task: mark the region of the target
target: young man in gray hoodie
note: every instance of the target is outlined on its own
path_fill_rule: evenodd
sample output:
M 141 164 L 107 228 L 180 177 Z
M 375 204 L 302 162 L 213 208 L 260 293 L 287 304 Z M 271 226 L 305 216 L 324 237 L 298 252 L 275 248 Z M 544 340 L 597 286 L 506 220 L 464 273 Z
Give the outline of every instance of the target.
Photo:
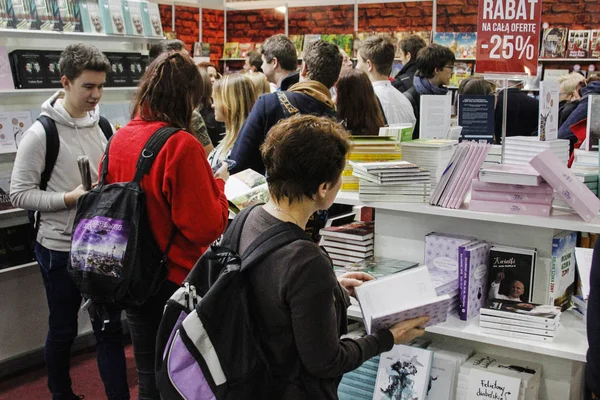
M 42 104 L 42 115 L 46 115 L 55 122 L 60 142 L 58 156 L 45 190 L 40 190 L 41 175 L 45 167 L 46 143 L 46 133 L 40 122 L 35 122 L 25 134 L 17 153 L 11 180 L 10 199 L 14 206 L 39 212 L 39 227 L 36 240 L 35 253 L 45 286 L 49 311 L 49 327 L 45 348 L 45 359 L 48 370 L 48 384 L 53 400 L 69 400 L 82 398 L 72 392 L 69 370 L 71 346 L 78 332 L 77 317 L 82 299 L 80 293 L 67 271 L 76 201 L 84 192 L 77 164 L 77 157 L 85 155 L 89 158 L 92 182 L 96 182 L 98 178 L 98 166 L 107 143 L 106 138 L 98 124 L 99 118 L 98 103 L 101 99 L 107 73 L 110 69 L 110 62 L 94 45 L 76 44 L 67 47 L 61 55 L 59 66 L 63 88 Z M 122 336 L 120 310 L 110 310 L 110 322 L 102 324 L 101 318 L 93 318 L 92 323 L 97 342 L 97 361 L 108 400 L 129 399 Z

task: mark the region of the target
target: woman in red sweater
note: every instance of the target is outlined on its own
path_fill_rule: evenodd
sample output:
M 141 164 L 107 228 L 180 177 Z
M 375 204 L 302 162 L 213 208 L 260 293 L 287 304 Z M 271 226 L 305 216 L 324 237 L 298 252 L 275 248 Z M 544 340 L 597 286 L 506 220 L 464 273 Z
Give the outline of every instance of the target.
M 130 123 L 120 129 L 111 141 L 109 153 L 110 161 L 105 183 L 126 182 L 133 180 L 137 160 L 146 142 L 160 127 L 171 126 L 183 129 L 169 138 L 156 158 L 150 171 L 142 180 L 141 185 L 146 194 L 148 217 L 153 236 L 161 250 L 165 250 L 174 227 L 177 231 L 168 253 L 168 278 L 157 293 L 142 306 L 125 310 L 130 328 L 139 380 L 139 399 L 160 399 L 154 379 L 155 341 L 165 303 L 181 284 L 197 260 L 210 244 L 220 236 L 226 227 L 228 216 L 228 203 L 224 193 L 224 187 L 228 174 L 226 165 L 219 169 L 214 176 L 208 163 L 206 154 L 201 144 L 190 132 L 192 112 L 198 105 L 203 94 L 201 77 L 191 58 L 177 54 L 162 55 L 151 64 L 140 82 Z

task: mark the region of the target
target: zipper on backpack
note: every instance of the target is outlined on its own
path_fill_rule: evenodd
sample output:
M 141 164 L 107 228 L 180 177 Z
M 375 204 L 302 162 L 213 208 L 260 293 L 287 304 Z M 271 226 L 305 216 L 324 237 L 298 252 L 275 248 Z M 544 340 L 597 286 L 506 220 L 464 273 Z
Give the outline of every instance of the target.
M 194 285 L 190 285 L 193 308 L 189 310 L 192 311 L 196 308 L 197 304 L 197 296 L 196 289 Z

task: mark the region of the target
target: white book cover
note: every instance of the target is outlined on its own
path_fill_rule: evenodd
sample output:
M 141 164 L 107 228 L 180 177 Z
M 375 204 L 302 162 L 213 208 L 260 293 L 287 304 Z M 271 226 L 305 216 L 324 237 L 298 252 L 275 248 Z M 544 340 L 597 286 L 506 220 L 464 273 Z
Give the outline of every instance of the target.
M 420 400 L 425 400 L 428 386 L 433 353 L 428 350 L 415 347 L 400 345 L 396 345 L 388 352 L 381 354 L 373 400 L 401 399 Z
M 506 376 L 476 369 L 472 369 L 470 373 L 466 400 L 495 399 L 510 400 L 519 400 L 520 387 L 521 383 L 520 379 Z
M 393 325 L 404 320 L 429 315 L 430 319 L 426 326 L 432 325 L 445 321 L 448 307 L 452 299 L 448 295 L 438 297 L 426 265 L 394 274 L 384 278 L 367 282 L 356 288 L 356 295 L 361 308 L 366 329 L 369 333 L 388 328 Z
M 506 330 L 502 330 L 480 327 L 480 332 L 484 334 L 496 335 L 526 340 L 531 340 L 531 341 L 551 343 L 554 342 L 554 337 L 538 335 L 517 332 Z
M 556 330 L 557 326 L 556 321 L 548 322 L 534 322 L 501 317 L 497 316 L 486 315 L 482 314 L 479 318 L 480 318 L 480 323 L 483 322 L 521 327 L 525 327 L 537 329 Z
M 452 96 L 432 95 L 420 95 L 420 116 L 419 125 L 421 138 L 441 139 L 446 138 L 451 122 Z
M 539 108 L 538 131 L 538 137 L 540 141 L 554 140 L 558 138 L 558 134 L 559 106 L 558 108 L 560 87 L 557 81 L 548 80 L 540 82 Z
M 426 399 L 430 400 L 454 400 L 454 392 L 455 392 L 460 360 L 458 357 L 442 352 L 435 351 L 433 355 L 433 360 L 430 372 L 430 384 Z
M 16 152 L 23 136 L 32 124 L 31 115 L 29 111 L 16 111 L 8 112 L 9 111 L 0 113 L 0 153 L 7 153 Z
M 487 354 L 478 352 L 461 365 L 460 374 L 469 375 L 473 369 L 484 371 L 491 373 L 512 377 L 520 380 L 522 389 L 526 389 L 540 383 L 543 368 L 541 364 L 531 361 L 531 357 L 525 360 L 519 360 L 501 356 Z
M 495 330 L 496 332 L 503 331 L 509 331 L 513 332 L 544 336 L 554 337 L 557 330 L 545 329 L 541 329 L 519 326 L 500 323 L 495 323 L 483 321 L 480 321 L 480 327 Z

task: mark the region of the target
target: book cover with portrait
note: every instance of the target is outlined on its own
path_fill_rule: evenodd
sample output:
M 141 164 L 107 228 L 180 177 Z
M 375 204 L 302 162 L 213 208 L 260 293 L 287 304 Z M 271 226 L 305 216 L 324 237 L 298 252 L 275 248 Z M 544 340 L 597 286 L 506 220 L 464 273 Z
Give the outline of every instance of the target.
M 490 250 L 489 254 L 488 293 L 489 300 L 506 300 L 520 302 L 532 302 L 533 296 L 536 259 L 537 253 L 535 249 L 528 249 L 504 246 L 493 246 Z

